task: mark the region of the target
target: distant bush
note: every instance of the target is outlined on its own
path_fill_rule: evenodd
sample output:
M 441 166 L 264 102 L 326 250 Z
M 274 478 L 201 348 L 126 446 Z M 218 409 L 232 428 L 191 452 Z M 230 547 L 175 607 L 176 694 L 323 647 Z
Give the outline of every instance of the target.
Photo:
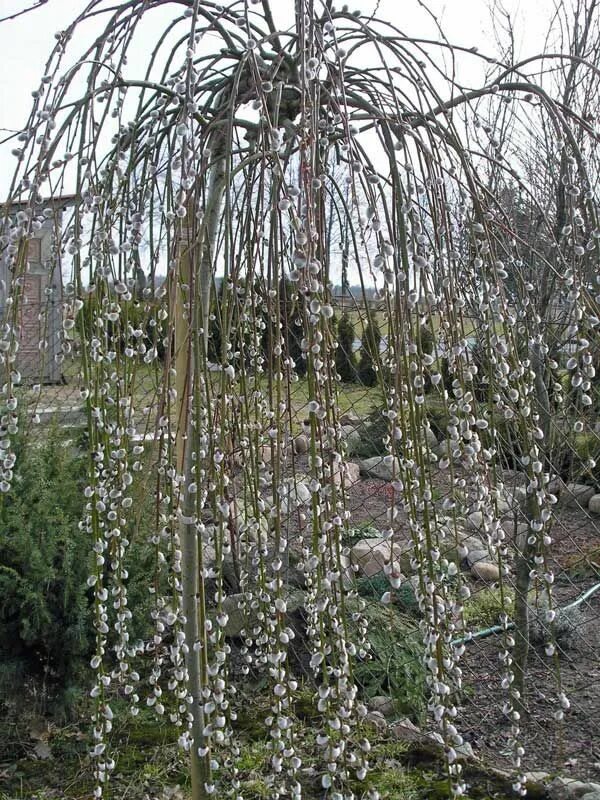
M 357 382 L 358 376 L 356 358 L 353 348 L 354 347 L 355 333 L 352 323 L 346 312 L 340 319 L 337 332 L 338 346 L 335 353 L 335 363 L 336 369 L 340 377 L 343 382 Z
M 464 620 L 468 629 L 488 627 L 494 626 L 499 622 L 500 616 L 506 609 L 507 602 L 512 607 L 513 600 L 512 593 L 509 592 L 503 605 L 501 591 L 497 588 L 493 587 L 491 588 L 484 588 L 474 592 L 464 605 Z
M 381 339 L 381 333 L 375 320 L 368 322 L 363 335 L 358 368 L 358 380 L 365 386 L 375 386 L 378 380 L 378 376 L 376 367 L 379 359 L 379 351 Z
M 381 695 L 388 696 L 392 701 L 397 714 L 411 717 L 415 722 L 420 722 L 425 712 L 428 693 L 426 681 L 426 670 L 424 664 L 422 639 L 417 623 L 410 617 L 401 613 L 395 608 L 377 603 L 368 603 L 364 613 L 369 623 L 368 637 L 371 646 L 369 658 L 357 663 L 354 670 L 355 679 L 367 697 Z
M 84 492 L 88 465 L 71 434 L 53 427 L 39 431 L 39 438 L 29 436 L 26 445 L 17 439 L 13 486 L 0 500 L 0 699 L 17 696 L 31 684 L 44 702 L 44 710 L 65 711 L 87 680 L 88 664 L 95 637 L 91 614 L 92 591 L 86 586 L 92 563 L 92 541 L 79 525 L 84 512 Z M 141 610 L 131 631 L 132 637 L 145 638 L 149 634 L 151 598 L 148 591 L 148 576 L 153 570 L 154 550 L 147 535 L 151 522 L 152 497 L 140 487 L 135 505 L 137 521 L 130 521 L 128 536 L 130 540 L 126 561 L 129 573 L 128 592 L 130 603 Z
M 381 572 L 369 577 L 362 577 L 357 579 L 356 586 L 358 593 L 363 597 L 378 601 L 380 600 L 384 593 L 390 591 L 390 583 L 386 576 Z M 404 581 L 399 588 L 393 591 L 392 596 L 392 603 L 405 611 L 409 611 L 415 613 L 418 611 L 418 603 L 413 585 L 408 581 Z
M 67 688 L 76 678 L 80 666 L 89 653 L 91 644 L 91 627 L 88 620 L 89 598 L 86 583 L 89 570 L 91 547 L 78 525 L 83 511 L 83 477 L 86 472 L 82 458 L 73 453 L 58 430 L 53 427 L 37 445 L 18 446 L 13 487 L 0 504 L 0 524 L 2 531 L 2 546 L 0 553 L 0 685 L 16 675 L 31 676 Z
M 97 335 L 104 340 L 107 347 L 115 349 L 122 354 L 129 346 L 143 357 L 144 353 L 139 351 L 140 345 L 147 351 L 154 347 L 159 359 L 164 360 L 169 340 L 169 335 L 173 336 L 173 330 L 169 333 L 158 317 L 160 303 L 156 300 L 141 300 L 117 301 L 106 296 L 98 308 L 98 298 L 92 293 L 86 296 L 78 319 L 84 322 L 87 339 Z M 98 317 L 103 318 L 103 326 L 100 330 L 95 326 L 94 319 Z M 118 311 L 119 316 L 116 321 L 109 320 L 106 314 Z
M 390 428 L 390 424 L 388 419 L 381 414 L 383 409 L 377 408 L 372 411 L 365 420 L 360 423 L 356 428 L 356 432 L 359 436 L 355 444 L 353 444 L 353 455 L 362 458 L 369 458 L 379 455 L 383 455 L 387 452 L 384 440 L 389 436 Z

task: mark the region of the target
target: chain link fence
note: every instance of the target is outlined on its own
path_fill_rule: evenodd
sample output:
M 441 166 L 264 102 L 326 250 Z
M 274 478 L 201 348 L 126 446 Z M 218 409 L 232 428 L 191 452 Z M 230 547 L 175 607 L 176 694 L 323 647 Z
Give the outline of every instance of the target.
M 510 770 L 515 764 L 515 747 L 523 770 L 565 773 L 586 780 L 600 775 L 599 713 L 600 709 L 600 488 L 596 463 L 600 447 L 595 405 L 584 413 L 570 405 L 566 347 L 559 355 L 553 379 L 559 398 L 548 435 L 554 446 L 543 469 L 555 501 L 543 535 L 547 536 L 545 561 L 527 543 L 535 540 L 523 451 L 516 428 L 509 422 L 495 427 L 493 467 L 484 474 L 490 492 L 477 495 L 482 484 L 471 480 L 474 467 L 447 402 L 452 379 L 443 366 L 447 356 L 434 332 L 430 349 L 443 383 L 426 385 L 420 444 L 412 451 L 426 475 L 431 507 L 439 512 L 432 564 L 443 563 L 448 582 L 461 581 L 464 603 L 446 622 L 453 649 L 460 651 L 460 679 L 456 697 L 457 726 L 462 733 L 461 757 L 479 756 L 485 763 Z M 337 386 L 337 436 L 345 459 L 332 467 L 331 484 L 339 490 L 345 518 L 340 535 L 339 563 L 354 618 L 369 626 L 353 673 L 373 727 L 411 742 L 425 735 L 439 736 L 431 722 L 430 681 L 422 622 L 426 610 L 427 576 L 419 562 L 422 534 L 418 525 L 425 508 L 411 505 L 409 489 L 401 486 L 397 460 L 410 457 L 402 442 L 390 444 L 390 421 L 386 414 L 386 385 L 393 386 L 395 377 L 384 372 L 387 337 L 385 309 L 349 300 L 334 306 L 336 325 L 344 316 L 354 332 L 349 358 L 356 377 Z M 259 497 L 272 505 L 274 484 L 279 496 L 277 535 L 283 540 L 281 573 L 287 599 L 287 620 L 295 638 L 289 649 L 293 672 L 310 684 L 313 672 L 306 630 L 311 623 L 304 610 L 314 488 L 309 463 L 314 434 L 306 376 L 286 385 L 289 394 L 284 445 L 262 430 L 251 446 L 234 423 L 221 440 L 231 482 L 225 524 L 230 547 L 220 553 L 213 512 L 207 508 L 203 527 L 205 576 L 209 585 L 220 566 L 228 618 L 224 631 L 232 653 L 230 670 L 244 680 L 253 680 L 245 654 L 257 642 L 247 631 L 259 624 L 260 612 L 242 601 L 258 568 L 243 476 L 251 458 Z M 21 376 L 19 391 L 24 448 L 43 448 L 53 435 L 67 451 L 84 453 L 93 409 L 82 381 L 81 353 L 75 337 L 65 345 L 62 332 L 54 326 L 55 342 L 33 354 L 31 348 L 21 348 L 17 363 Z M 164 359 L 145 366 L 142 351 L 152 345 L 146 336 L 137 339 L 141 346 L 134 394 L 138 420 L 128 436 L 131 457 L 144 453 L 133 472 L 139 506 L 128 522 L 131 542 L 155 540 L 160 497 L 157 482 L 165 446 Z M 501 700 L 507 689 L 507 660 L 525 634 L 530 644 L 524 671 L 525 696 L 518 733 Z M 529 631 L 524 634 L 515 609 L 520 570 L 530 573 L 526 598 Z M 378 327 L 382 336 L 377 355 L 368 352 L 367 324 Z M 371 358 L 374 379 L 362 384 L 360 361 Z M 469 335 L 471 360 L 481 359 L 475 325 Z M 474 386 L 474 403 L 487 403 L 486 384 Z M 30 307 L 26 314 L 46 326 L 47 315 Z M 552 574 L 552 596 L 539 576 L 540 569 Z

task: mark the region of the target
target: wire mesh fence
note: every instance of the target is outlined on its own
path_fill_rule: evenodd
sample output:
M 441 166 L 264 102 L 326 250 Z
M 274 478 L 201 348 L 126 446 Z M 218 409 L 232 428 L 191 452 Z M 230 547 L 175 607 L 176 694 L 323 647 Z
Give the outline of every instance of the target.
M 433 552 L 432 566 L 441 564 L 450 583 L 460 581 L 463 606 L 451 605 L 446 634 L 461 659 L 455 711 L 461 736 L 460 757 L 476 755 L 494 766 L 515 767 L 515 747 L 523 770 L 569 770 L 569 774 L 588 779 L 597 776 L 600 766 L 598 723 L 600 564 L 600 492 L 595 461 L 600 445 L 594 409 L 586 415 L 583 431 L 568 420 L 582 415 L 563 400 L 549 430 L 556 462 L 544 464 L 553 504 L 544 528 L 546 546 L 543 567 L 548 581 L 539 578 L 540 555 L 528 548 L 527 540 L 537 541 L 530 508 L 531 492 L 518 436 L 510 425 L 496 427 L 494 466 L 485 476 L 489 491 L 481 498 L 481 483 L 472 480 L 473 465 L 455 433 L 457 423 L 448 408 L 448 388 L 430 382 L 426 390 L 417 451 L 427 478 L 430 507 L 444 518 L 428 546 Z M 339 490 L 339 552 L 333 578 L 344 586 L 362 644 L 353 673 L 371 724 L 410 741 L 427 732 L 439 737 L 429 720 L 436 711 L 432 703 L 422 620 L 427 613 L 427 574 L 419 563 L 421 507 L 412 507 L 398 472 L 398 458 L 407 458 L 403 443 L 390 444 L 390 424 L 384 400 L 394 377 L 385 373 L 385 336 L 374 361 L 375 383 L 362 384 L 357 362 L 354 380 L 336 384 L 337 438 L 344 458 L 330 464 L 331 491 Z M 258 680 L 264 613 L 253 587 L 266 560 L 280 557 L 276 574 L 284 601 L 292 673 L 309 686 L 314 678 L 307 629 L 312 623 L 303 603 L 309 589 L 314 486 L 310 462 L 315 439 L 307 377 L 298 375 L 278 387 L 267 372 L 249 378 L 243 403 L 233 392 L 226 401 L 239 404 L 241 415 L 248 395 L 288 396 L 282 439 L 267 428 L 257 431 L 253 442 L 234 422 L 219 438 L 219 453 L 227 467 L 228 482 L 218 513 L 207 502 L 200 526 L 206 598 L 225 614 L 224 637 L 230 647 L 230 672 L 247 681 Z M 128 391 L 139 413 L 127 432 L 135 509 L 128 522 L 128 539 L 161 548 L 167 531 L 160 523 L 165 454 L 174 441 L 175 421 L 164 413 L 165 358 L 144 364 L 144 350 L 153 345 L 145 333 L 136 340 L 142 347 L 135 360 L 136 376 Z M 66 450 L 84 453 L 94 407 L 85 388 L 79 345 L 69 341 L 51 381 L 39 355 L 21 351 L 17 365 L 23 375 L 18 388 L 23 448 L 42 450 L 53 436 Z M 507 693 L 511 653 L 523 635 L 531 642 L 524 670 L 525 699 L 517 736 L 503 697 Z M 347 355 L 364 356 L 367 324 L 386 326 L 385 310 L 353 300 L 353 346 Z M 528 630 L 524 633 L 515 612 L 519 568 L 531 574 L 526 596 Z M 155 624 L 171 612 L 164 601 L 145 610 Z M 432 351 L 441 375 L 446 354 L 434 333 Z M 138 652 L 151 660 L 154 644 L 147 630 Z M 567 354 L 556 364 L 556 381 L 565 385 Z M 215 363 L 210 374 L 217 387 L 223 375 Z M 349 310 L 334 305 L 334 324 Z M 488 402 L 484 383 L 477 391 L 481 403 Z M 102 422 L 110 440 L 112 423 L 107 415 Z M 478 358 L 476 347 L 470 348 L 471 360 Z M 141 555 L 130 547 L 133 560 Z

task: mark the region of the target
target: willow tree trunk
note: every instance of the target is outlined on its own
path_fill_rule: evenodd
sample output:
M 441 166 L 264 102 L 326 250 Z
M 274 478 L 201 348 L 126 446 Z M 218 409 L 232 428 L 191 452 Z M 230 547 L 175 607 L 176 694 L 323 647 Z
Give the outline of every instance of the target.
M 213 277 L 213 257 L 225 184 L 225 158 L 218 153 L 212 168 L 205 218 L 195 231 L 196 208 L 194 194 L 187 202 L 186 225 L 182 226 L 178 244 L 179 266 L 175 291 L 175 358 L 177 395 L 176 408 L 177 439 L 176 444 L 177 471 L 184 479 L 180 500 L 178 532 L 182 554 L 182 609 L 186 642 L 186 665 L 188 676 L 188 692 L 192 699 L 191 711 L 192 717 L 191 772 L 192 800 L 205 800 L 210 796 L 206 787 L 211 781 L 210 753 L 198 754 L 205 744 L 202 690 L 206 684 L 207 670 L 207 647 L 199 647 L 205 634 L 205 598 L 201 564 L 201 540 L 198 535 L 196 523 L 198 493 L 189 491 L 198 465 L 196 461 L 198 432 L 193 420 L 192 399 L 200 386 L 197 377 L 198 364 L 205 363 L 208 350 L 208 325 Z
M 515 646 L 513 651 L 515 688 L 519 693 L 518 709 L 522 712 L 526 711 L 526 687 L 525 682 L 530 645 L 529 594 L 531 586 L 531 572 L 534 565 L 535 546 L 529 543 L 531 528 L 516 542 L 517 553 L 515 567 L 515 599 L 514 604 Z M 551 413 L 549 396 L 545 380 L 544 364 L 539 344 L 535 344 L 530 351 L 531 366 L 535 376 L 534 380 L 537 410 L 539 414 L 543 437 L 539 445 L 543 451 L 541 455 L 545 466 L 552 451 L 551 442 Z M 532 495 L 527 501 L 527 517 L 528 523 L 537 518 L 539 510 L 536 504 L 536 498 Z

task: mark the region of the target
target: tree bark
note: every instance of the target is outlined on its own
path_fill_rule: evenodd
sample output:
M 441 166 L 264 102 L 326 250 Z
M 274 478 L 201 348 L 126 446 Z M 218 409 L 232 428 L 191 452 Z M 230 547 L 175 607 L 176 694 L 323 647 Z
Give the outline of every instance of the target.
M 514 620 L 515 624 L 515 645 L 513 653 L 514 661 L 515 688 L 520 694 L 518 705 L 521 712 L 526 710 L 526 691 L 525 682 L 530 644 L 529 607 L 529 593 L 531 586 L 530 572 L 533 566 L 534 547 L 527 542 L 530 534 L 528 531 L 521 541 L 517 541 Z M 540 425 L 544 436 L 540 443 L 541 457 L 545 464 L 552 453 L 551 431 L 551 413 L 549 396 L 546 384 L 543 358 L 539 347 L 536 343 L 530 350 L 531 367 L 535 375 L 535 395 L 537 410 L 540 417 Z M 527 518 L 529 522 L 537 516 L 535 498 L 529 498 Z
M 206 652 L 204 647 L 196 648 L 195 643 L 203 644 L 205 607 L 204 588 L 200 567 L 200 546 L 195 520 L 198 493 L 189 493 L 188 488 L 193 481 L 197 465 L 194 455 L 197 451 L 197 428 L 194 424 L 191 401 L 199 387 L 196 379 L 198 364 L 205 363 L 207 357 L 214 246 L 217 234 L 225 184 L 225 160 L 222 152 L 217 152 L 211 174 L 205 219 L 198 227 L 197 237 L 192 236 L 196 210 L 193 193 L 187 204 L 187 226 L 183 226 L 179 246 L 179 274 L 176 289 L 175 328 L 175 351 L 177 402 L 176 412 L 177 426 L 176 455 L 177 471 L 184 476 L 183 498 L 180 503 L 180 518 L 178 530 L 182 555 L 182 611 L 185 617 L 186 659 L 189 693 L 192 699 L 191 794 L 191 800 L 207 800 L 206 784 L 210 782 L 210 754 L 200 757 L 197 750 L 205 745 L 202 691 L 206 683 Z M 187 303 L 182 284 L 187 286 L 188 298 Z

